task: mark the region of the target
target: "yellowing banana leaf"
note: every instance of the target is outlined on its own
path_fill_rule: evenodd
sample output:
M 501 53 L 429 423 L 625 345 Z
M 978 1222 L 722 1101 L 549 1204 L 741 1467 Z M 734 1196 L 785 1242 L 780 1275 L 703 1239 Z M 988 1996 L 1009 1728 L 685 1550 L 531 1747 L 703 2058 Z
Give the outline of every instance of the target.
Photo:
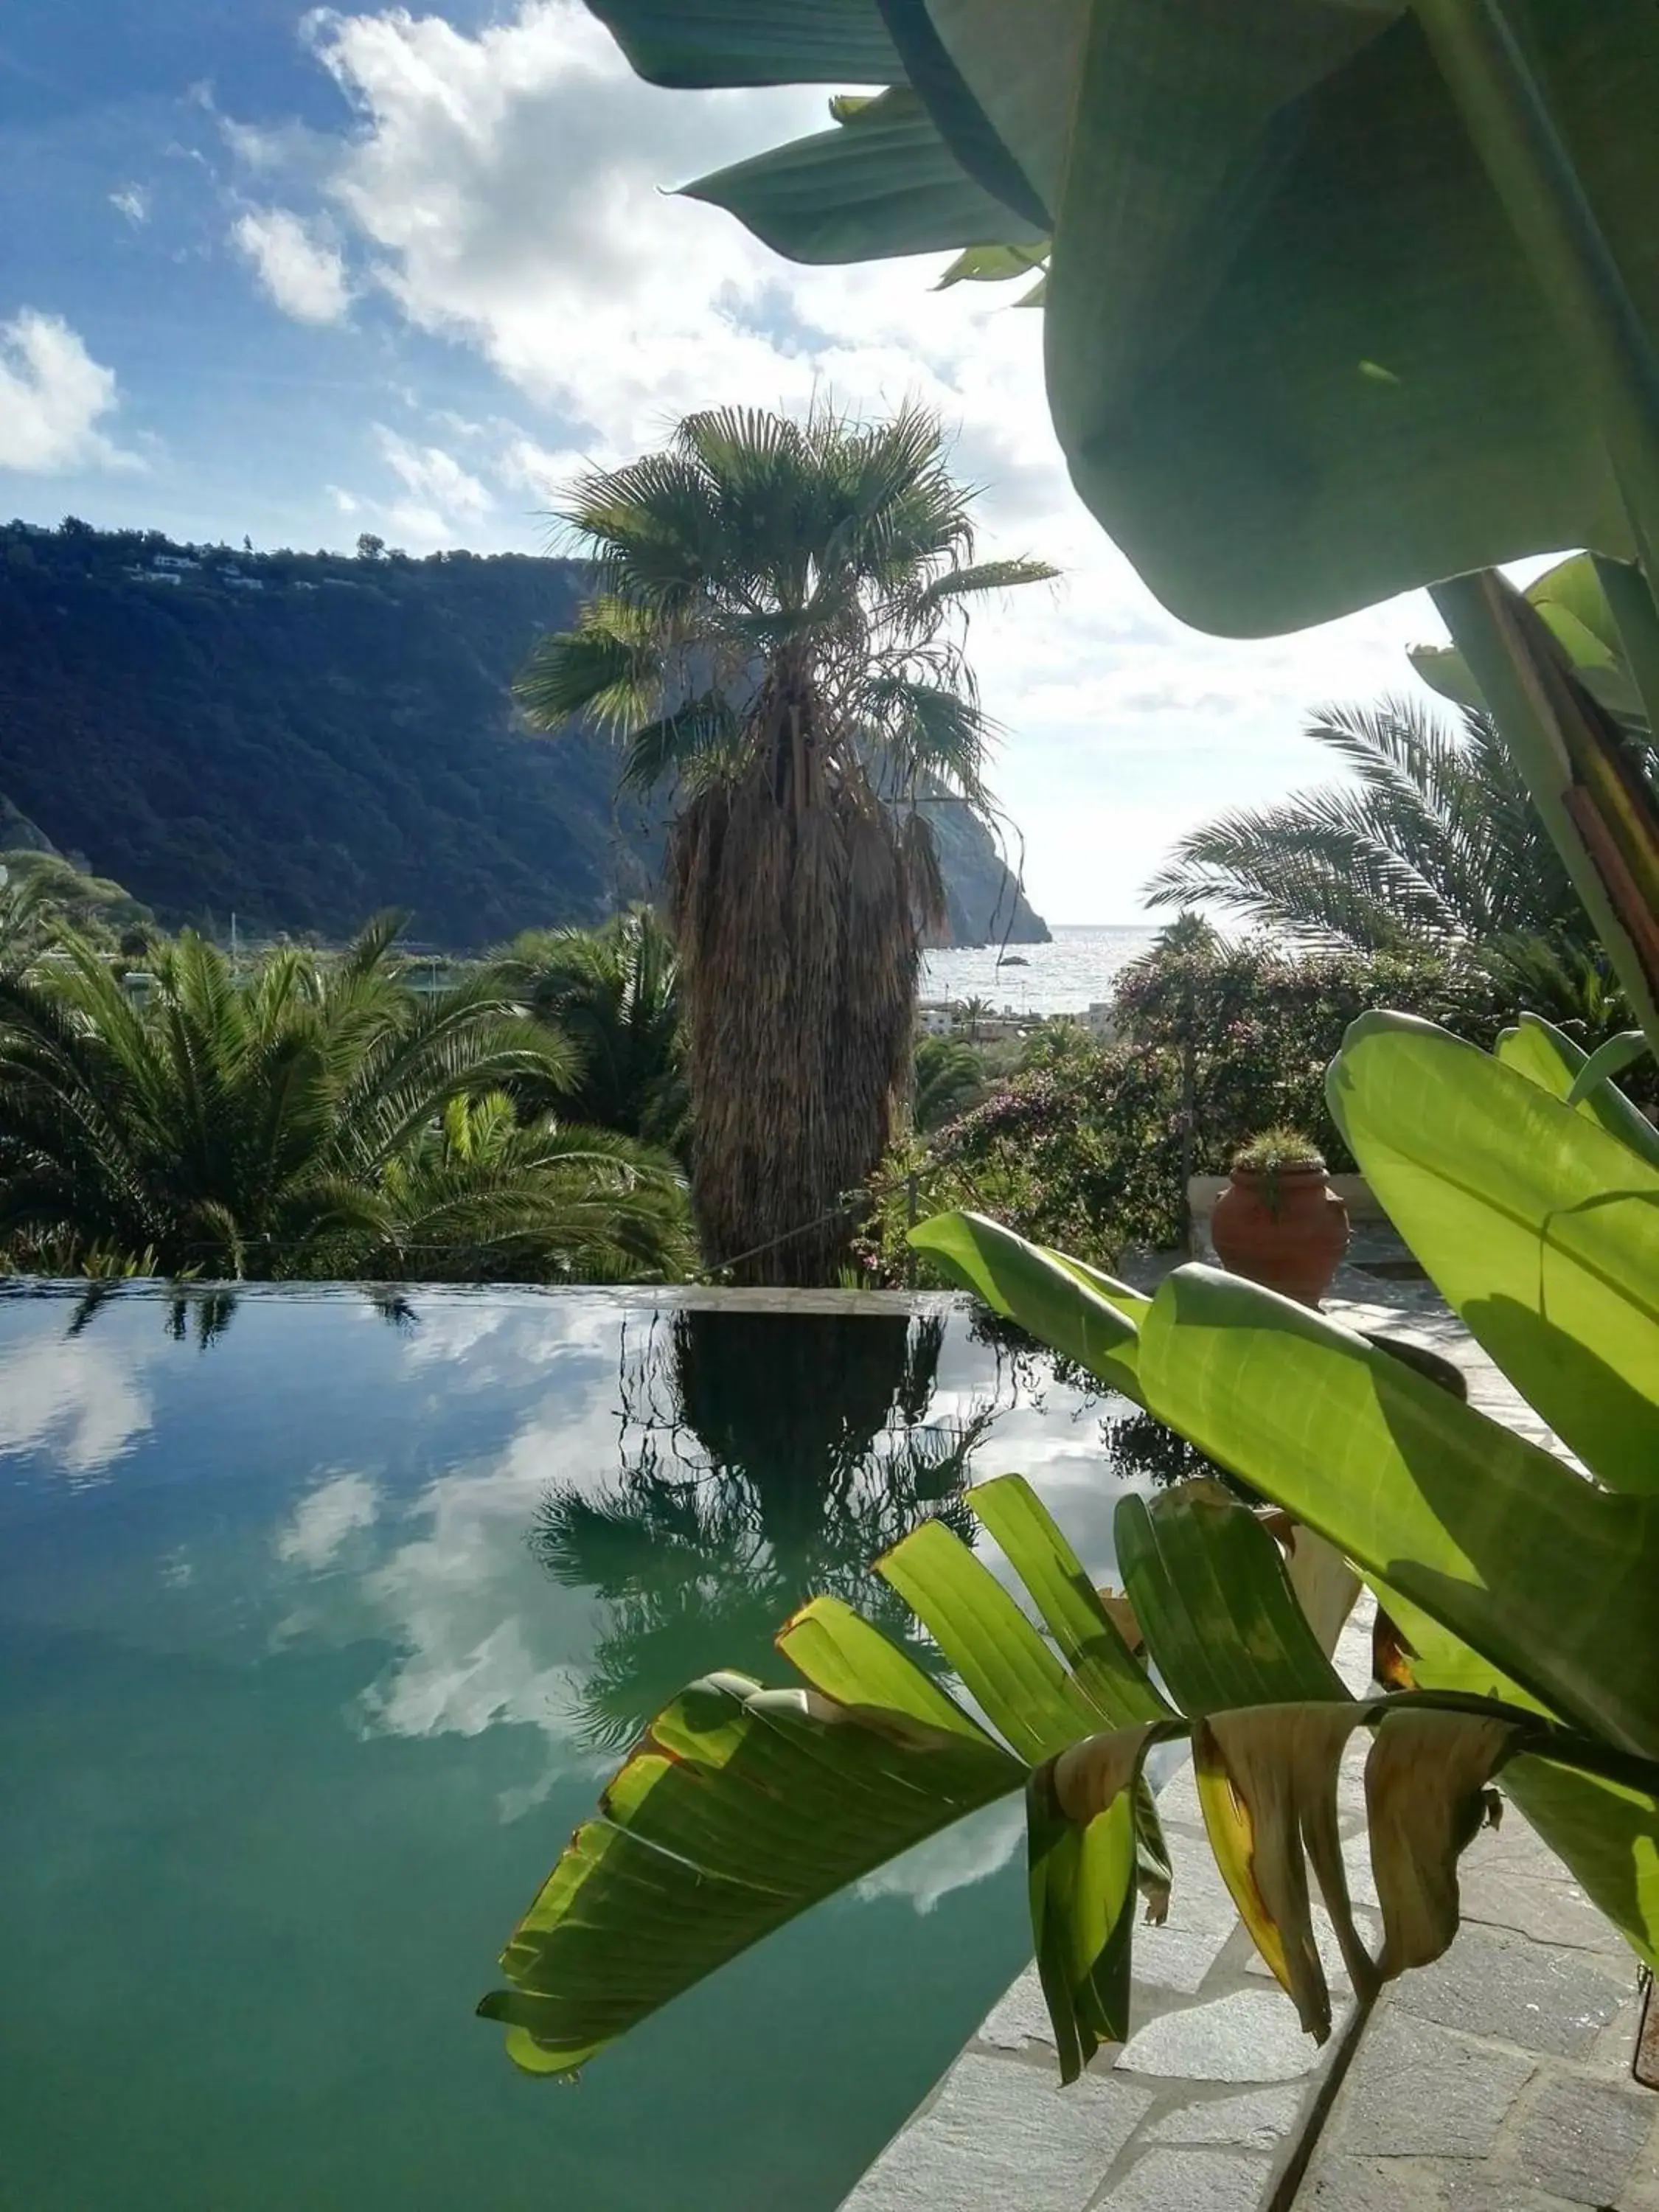
M 899 87 L 851 111 L 837 127 L 714 172 L 684 187 L 685 194 L 736 213 L 767 245 L 801 263 L 830 264 L 863 260 L 877 251 L 909 254 L 955 247 L 1036 243 L 1043 231 L 1003 206 L 975 182 L 949 150 L 926 109 L 909 89 Z
M 1336 1795 L 1340 1759 L 1362 1711 L 1352 1704 L 1267 1705 L 1200 1718 L 1193 1729 L 1193 1749 L 1198 1796 L 1216 1862 L 1261 1954 L 1294 2002 L 1304 2030 L 1322 2044 L 1332 2025 L 1329 1990 L 1314 1936 L 1308 1872 L 1311 1864 L 1353 1986 L 1363 1996 L 1376 1984 L 1373 1964 L 1353 1923 L 1340 1838 Z
M 1502 1788 L 1639 1956 L 1650 1966 L 1659 1966 L 1659 1796 L 1596 1774 L 1574 1770 L 1538 1755 L 1515 1759 L 1504 1771 Z M 1443 1688 L 1545 1711 L 1540 1704 L 1495 1667 L 1383 1583 L 1377 1592 L 1395 1634 L 1377 1674 L 1393 1691 Z
M 1338 1547 L 1364 1573 L 1377 1576 L 1490 1659 L 1562 1718 L 1613 1745 L 1651 1756 L 1659 1751 L 1659 1607 L 1652 1603 L 1653 1562 L 1659 1554 L 1659 1499 L 1598 1491 L 1554 1458 L 1330 1321 L 1239 1279 L 1192 1266 L 1166 1279 L 1139 1334 L 1139 1370 L 1149 1409 Z
M 1063 1255 L 1033 1244 L 984 1216 L 965 1212 L 933 1216 L 911 1231 L 908 1242 L 999 1315 L 1012 1320 L 1104 1382 L 1139 1401 L 1134 1367 L 1137 1322 L 1150 1304 L 1141 1294 Z
M 1119 1569 L 1154 1662 L 1182 1711 L 1190 1717 L 1238 1706 L 1350 1699 L 1293 1593 L 1279 1547 L 1255 1515 L 1218 1483 L 1206 1479 L 1180 1484 L 1148 1504 L 1133 1493 L 1120 1500 L 1114 1519 Z
M 1370 1847 L 1385 1930 L 1380 1966 L 1386 1978 L 1433 1961 L 1449 1948 L 1459 1923 L 1456 1861 L 1489 1814 L 1486 1786 L 1518 1740 L 1516 1724 L 1508 1719 L 1413 1709 L 1389 1712 L 1381 1722 L 1366 1767 L 1365 1784 Z
M 589 9 L 612 31 L 634 70 L 648 82 L 678 89 L 788 83 L 890 84 L 904 81 L 902 66 L 875 0 L 588 0 Z
M 1516 1388 L 1596 1475 L 1613 1487 L 1659 1492 L 1659 1170 L 1585 1115 L 1480 1050 L 1409 1016 L 1367 1013 L 1352 1026 L 1327 1082 L 1331 1109 L 1371 1188 L 1444 1297 Z

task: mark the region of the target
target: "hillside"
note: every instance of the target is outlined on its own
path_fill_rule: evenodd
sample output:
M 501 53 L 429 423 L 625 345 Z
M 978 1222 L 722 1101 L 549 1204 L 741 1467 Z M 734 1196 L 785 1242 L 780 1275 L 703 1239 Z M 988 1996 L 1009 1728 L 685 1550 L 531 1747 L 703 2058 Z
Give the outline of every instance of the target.
M 158 533 L 100 533 L 73 522 L 53 532 L 15 523 L 0 532 L 0 811 L 19 811 L 52 842 L 175 923 L 185 921 L 341 937 L 380 906 L 409 907 L 417 938 L 454 949 L 477 948 L 534 924 L 597 920 L 621 898 L 647 894 L 655 881 L 660 827 L 613 804 L 614 753 L 589 735 L 539 743 L 518 735 L 507 687 L 538 633 L 570 619 L 581 586 L 578 563 L 518 556 L 356 558 L 179 546 Z M 1012 886 L 987 836 L 953 808 L 939 810 L 955 937 L 972 941 L 1005 931 Z M 1015 939 L 1042 939 L 1047 929 L 1016 893 Z

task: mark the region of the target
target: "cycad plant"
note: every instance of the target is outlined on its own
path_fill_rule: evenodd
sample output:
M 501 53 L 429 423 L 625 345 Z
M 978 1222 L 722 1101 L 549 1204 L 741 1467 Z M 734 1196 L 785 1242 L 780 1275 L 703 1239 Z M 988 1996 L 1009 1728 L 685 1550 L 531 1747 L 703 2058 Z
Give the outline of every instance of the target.
M 672 1253 L 672 1173 L 616 1140 L 553 1130 L 505 1132 L 495 1105 L 475 1122 L 463 1107 L 519 1081 L 569 1082 L 577 1056 L 559 1033 L 528 1019 L 496 982 L 480 976 L 423 1004 L 397 974 L 392 957 L 398 924 L 391 915 L 373 922 L 337 960 L 282 950 L 239 981 L 218 949 L 188 932 L 157 957 L 146 1003 L 136 1006 L 94 948 L 71 936 L 30 975 L 0 971 L 0 1240 L 24 1258 L 87 1250 L 144 1256 L 153 1272 L 231 1279 L 355 1274 L 553 1272 L 592 1244 L 611 1262 L 624 1243 L 646 1270 Z
M 497 974 L 535 1016 L 562 1030 L 582 1055 L 580 1073 L 557 1101 L 566 1113 L 585 1125 L 613 1130 L 657 1145 L 677 1147 L 684 1139 L 689 1109 L 684 1073 L 678 967 L 672 935 L 653 909 L 640 905 L 592 930 L 574 927 L 524 932 L 498 957 Z
M 1330 706 L 1314 716 L 1306 733 L 1352 770 L 1352 781 L 1304 792 L 1267 808 L 1231 811 L 1186 834 L 1142 895 L 1154 906 L 1219 905 L 1303 940 L 1336 942 L 1373 951 L 1481 945 L 1514 934 L 1594 942 L 1583 908 L 1531 804 L 1523 778 L 1487 717 L 1470 711 L 1455 733 L 1419 702 L 1400 697 L 1371 707 Z
M 881 1159 L 908 1087 L 921 929 L 943 906 L 927 808 L 939 801 L 983 806 L 988 726 L 963 647 L 962 601 L 1054 574 L 1032 560 L 975 561 L 970 493 L 951 478 L 939 422 L 915 406 L 867 427 L 819 407 L 801 421 L 732 408 L 687 417 L 665 450 L 577 482 L 563 518 L 597 565 L 597 587 L 575 629 L 544 640 L 519 688 L 530 720 L 550 732 L 584 714 L 621 736 L 624 786 L 669 794 L 668 902 L 679 956 L 695 1127 L 692 1193 L 707 1258 L 743 1282 L 834 1282 L 854 1224 L 846 1201 Z

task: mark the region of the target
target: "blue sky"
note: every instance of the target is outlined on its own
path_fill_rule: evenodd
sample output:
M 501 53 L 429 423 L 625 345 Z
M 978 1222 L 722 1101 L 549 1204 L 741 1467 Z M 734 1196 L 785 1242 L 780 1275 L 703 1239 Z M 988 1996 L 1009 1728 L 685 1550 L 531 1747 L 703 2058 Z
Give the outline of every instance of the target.
M 985 614 L 974 633 L 986 699 L 1007 731 L 994 782 L 1026 840 L 1027 883 L 1037 907 L 1062 922 L 1139 919 L 1137 890 L 1179 831 L 1225 805 L 1263 801 L 1325 773 L 1301 726 L 1318 702 L 1412 688 L 1403 646 L 1435 630 L 1426 601 L 1404 601 L 1299 637 L 1246 645 L 1197 637 L 1167 617 L 1081 510 L 1067 486 L 1042 402 L 1038 316 L 1010 311 L 1000 287 L 932 291 L 932 261 L 809 271 L 778 261 L 724 216 L 661 189 L 822 122 L 818 92 L 666 94 L 637 84 L 577 0 L 452 0 L 433 10 L 301 8 L 289 0 L 9 0 L 0 31 L 0 514 L 160 526 L 182 537 L 344 546 L 367 528 L 410 549 L 543 550 L 558 487 L 581 462 L 617 460 L 655 440 L 685 408 L 730 401 L 803 406 L 817 391 L 871 409 L 920 393 L 958 430 L 960 468 L 981 486 L 988 548 L 1042 553 L 1063 565 L 1064 582 Z

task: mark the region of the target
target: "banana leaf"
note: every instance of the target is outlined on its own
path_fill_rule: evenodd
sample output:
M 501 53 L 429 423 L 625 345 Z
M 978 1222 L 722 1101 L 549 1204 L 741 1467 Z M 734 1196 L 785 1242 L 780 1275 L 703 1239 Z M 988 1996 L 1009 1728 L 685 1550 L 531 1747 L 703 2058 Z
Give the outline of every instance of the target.
M 1566 653 L 1577 674 L 1595 698 L 1629 730 L 1646 733 L 1648 726 L 1642 699 L 1626 658 L 1619 631 L 1591 555 L 1579 553 L 1550 568 L 1527 586 L 1524 594 Z M 1409 658 L 1417 674 L 1432 689 L 1462 708 L 1483 711 L 1486 702 L 1468 663 L 1454 646 L 1425 646 L 1410 648 Z
M 1139 1369 L 1150 1409 L 1337 1546 L 1363 1573 L 1380 1577 L 1575 1727 L 1646 1756 L 1659 1754 L 1659 1610 L 1652 1604 L 1653 1563 L 1659 1556 L 1659 1498 L 1599 1491 L 1543 1449 L 1470 1407 L 1334 1322 L 1239 1279 L 1192 1266 L 1163 1284 L 1141 1334 Z
M 1562 1859 L 1589 1895 L 1650 1967 L 1659 1966 L 1659 1796 L 1601 1777 L 1575 1771 L 1534 1754 L 1516 1759 L 1504 1772 L 1504 1787 L 1542 1838 Z M 1520 1705 L 1536 1705 L 1521 1686 L 1380 1581 L 1374 1585 L 1388 1613 L 1389 1638 L 1379 1659 L 1378 1677 L 1393 1690 L 1443 1689 L 1464 1692 Z
M 1659 1495 L 1659 1170 L 1587 1115 L 1475 1048 L 1410 1016 L 1368 1013 L 1353 1024 L 1328 1079 L 1330 1108 L 1375 1194 L 1454 1310 L 1550 1426 L 1609 1486 Z
M 903 82 L 903 65 L 884 25 L 878 0 L 586 0 L 591 11 L 611 30 L 635 71 L 651 83 L 683 89 L 805 82 L 891 84 Z
M 1169 1866 L 1139 1771 L 1147 1747 L 1187 1725 L 1127 1650 L 1069 1545 L 1024 1480 L 1007 1476 L 968 1494 L 978 1518 L 1000 1541 L 1053 1644 L 969 1547 L 939 1523 L 923 1524 L 878 1564 L 945 1655 L 988 1726 L 838 1600 L 816 1598 L 781 1629 L 777 1646 L 805 1686 L 771 1691 L 732 1674 L 703 1678 L 671 1703 L 605 1791 L 597 1817 L 579 1829 L 501 1954 L 506 1985 L 484 1997 L 479 2013 L 507 2027 L 508 2053 L 526 2072 L 572 2073 L 642 2018 L 799 1912 L 979 1808 L 1023 1788 L 1027 1790 L 1033 1936 L 1067 2080 L 1108 2040 L 1127 2035 L 1132 1926 L 1138 1894 L 1159 1917 L 1168 1900 Z M 1239 1699 L 1266 1682 L 1291 1696 L 1330 1697 L 1332 1677 L 1299 1614 L 1276 1548 L 1246 1508 L 1216 1490 L 1202 1516 L 1218 1540 L 1212 1560 L 1198 1559 L 1182 1496 L 1170 1492 L 1151 1506 L 1146 1540 L 1176 1577 L 1200 1567 L 1192 1591 L 1164 1608 L 1177 1622 L 1162 1658 L 1180 1674 L 1200 1644 L 1212 1680 L 1234 1679 Z M 1115 1742 L 1111 1800 L 1082 1812 L 1057 1777 L 1077 1746 Z
M 848 103 L 838 127 L 721 169 L 684 188 L 687 196 L 736 211 L 763 242 L 795 260 L 809 264 L 860 261 L 877 251 L 920 252 L 957 247 L 1037 244 L 1044 237 L 1041 226 L 1024 220 L 984 191 L 955 160 L 924 106 L 909 89 L 899 87 L 866 102 Z
M 1573 329 L 1558 318 L 1482 166 L 1415 12 L 1401 0 L 1066 0 L 1036 15 L 1009 0 L 883 0 L 882 15 L 910 82 L 959 165 L 1017 218 L 1054 231 L 1045 297 L 1049 404 L 1075 486 L 1164 604 L 1202 630 L 1245 635 L 1295 629 L 1450 574 L 1572 544 L 1630 559 L 1636 549 Z M 1648 214 L 1659 188 L 1659 33 L 1649 0 L 1531 0 L 1528 50 L 1644 327 L 1659 325 L 1659 234 Z M 730 2 L 684 9 L 680 82 L 755 81 L 719 74 L 732 44 Z M 823 59 L 811 9 L 799 9 L 799 78 L 815 79 Z M 856 252 L 912 251 L 912 232 L 861 230 Z M 771 9 L 769 66 L 784 74 L 789 32 Z M 749 221 L 740 193 L 724 203 Z
M 1570 1036 L 1538 1016 L 1523 1012 L 1514 1027 L 1499 1033 L 1493 1056 L 1593 1120 L 1659 1170 L 1659 1131 L 1611 1079 L 1604 1077 L 1586 1089 L 1580 1086 L 1590 1057 Z

